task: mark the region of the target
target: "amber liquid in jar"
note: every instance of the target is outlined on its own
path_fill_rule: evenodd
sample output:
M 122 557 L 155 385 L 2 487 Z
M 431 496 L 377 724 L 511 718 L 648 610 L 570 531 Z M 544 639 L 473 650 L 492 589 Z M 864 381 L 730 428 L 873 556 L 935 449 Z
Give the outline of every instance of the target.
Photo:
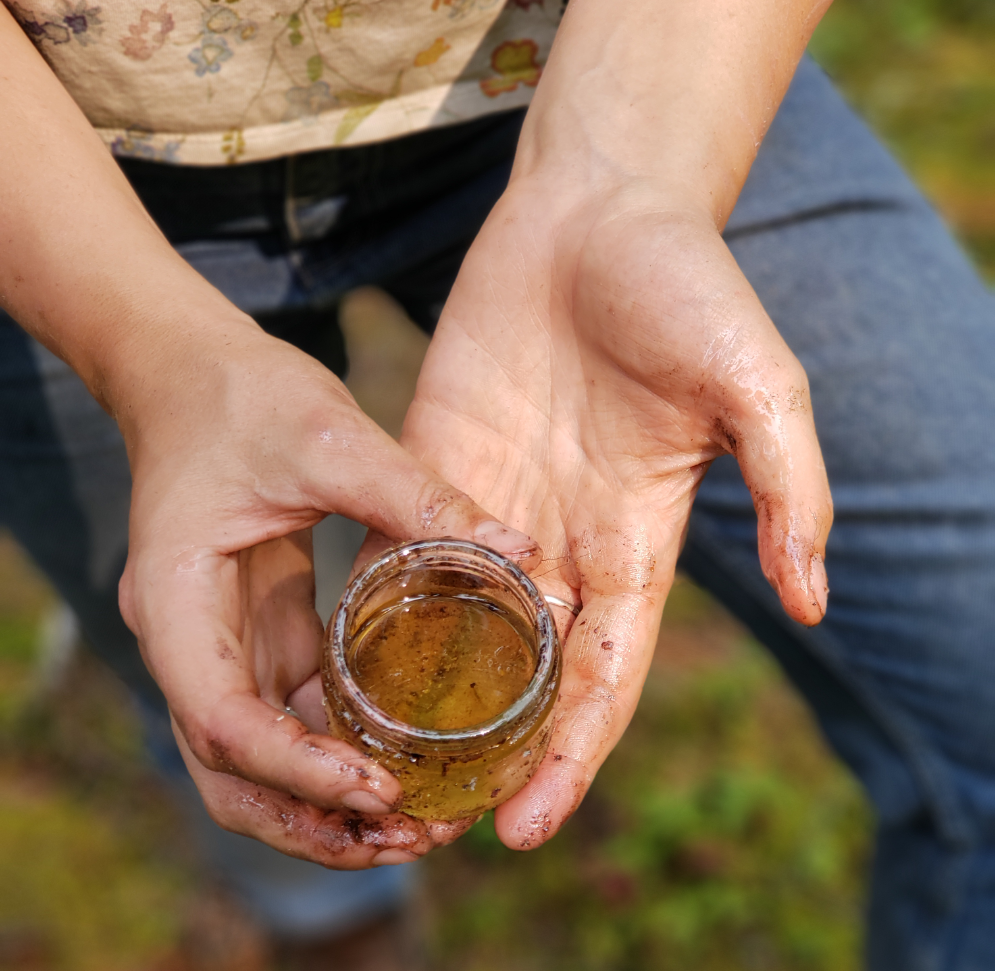
M 545 752 L 559 677 L 559 648 L 554 627 L 541 596 L 524 574 L 498 554 L 474 544 L 454 541 L 411 543 L 384 554 L 352 583 L 329 627 L 323 673 L 330 730 L 394 772 L 406 793 L 400 810 L 419 817 L 451 820 L 473 816 L 506 800 L 525 784 Z
M 355 637 L 350 664 L 356 684 L 371 702 L 392 717 L 418 728 L 440 730 L 465 728 L 486 722 L 503 712 L 525 691 L 535 672 L 535 657 L 513 616 L 499 606 L 478 598 L 429 595 L 391 605 L 368 621 Z

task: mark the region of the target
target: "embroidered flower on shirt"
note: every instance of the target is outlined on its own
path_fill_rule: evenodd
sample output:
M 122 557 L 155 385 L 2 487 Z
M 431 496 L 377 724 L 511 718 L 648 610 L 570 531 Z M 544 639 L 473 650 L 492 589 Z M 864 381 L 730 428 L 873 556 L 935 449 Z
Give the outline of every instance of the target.
M 63 25 L 49 21 L 25 20 L 18 21 L 27 34 L 39 43 L 47 40 L 55 44 L 61 44 L 68 43 L 72 36 L 70 30 Z
M 439 37 L 427 48 L 418 53 L 414 59 L 414 66 L 419 67 L 424 67 L 434 65 L 446 51 L 451 50 L 451 45 L 446 42 L 443 37 Z
M 179 164 L 178 152 L 183 140 L 170 141 L 158 145 L 154 143 L 154 133 L 142 128 L 134 127 L 126 130 L 125 134 L 117 137 L 112 141 L 110 147 L 112 154 L 118 157 L 127 157 Z
M 95 42 L 101 30 L 92 30 L 102 24 L 100 17 L 101 7 L 88 7 L 86 0 L 81 1 L 71 11 L 62 18 L 62 22 L 71 33 L 72 37 L 83 47 Z
M 85 0 L 74 5 L 67 4 L 68 10 L 61 18 L 56 14 L 54 20 L 40 19 L 38 15 L 27 12 L 14 2 L 8 5 L 24 31 L 38 44 L 48 41 L 56 45 L 65 44 L 74 39 L 82 46 L 86 46 L 94 42 L 101 32 L 100 7 L 88 7 Z
M 142 10 L 138 22 L 128 26 L 128 36 L 122 38 L 121 42 L 125 55 L 136 60 L 147 60 L 163 46 L 169 33 L 174 29 L 175 21 L 164 2 L 157 11 L 149 9 Z
M 226 7 L 219 8 L 212 8 L 205 12 L 204 24 L 206 33 L 218 35 L 229 33 L 239 41 L 249 40 L 258 32 L 255 22 L 243 20 L 233 9 Z
M 208 31 L 218 34 L 226 32 L 239 24 L 241 18 L 235 11 L 227 7 L 212 7 L 205 12 L 204 25 Z
M 314 118 L 319 114 L 336 106 L 338 102 L 325 81 L 316 81 L 308 86 L 295 86 L 286 91 L 284 95 L 289 105 L 283 120 L 288 121 L 300 119 L 309 120 Z
M 323 5 L 312 9 L 318 23 L 324 26 L 328 32 L 342 28 L 346 19 L 356 19 L 362 16 L 363 7 L 378 3 L 382 0 L 368 0 L 364 3 L 359 0 L 331 0 Z
M 448 16 L 452 19 L 457 19 L 474 11 L 486 11 L 503 0 L 432 0 L 432 11 L 439 10 L 443 5 L 450 8 Z
M 345 9 L 345 5 L 341 3 L 336 3 L 326 9 L 324 13 L 321 17 L 321 21 L 328 30 L 341 28 L 343 24 Z
M 542 66 L 537 63 L 538 47 L 535 41 L 527 39 L 516 41 L 507 41 L 499 45 L 492 53 L 491 64 L 498 76 L 480 80 L 480 86 L 484 94 L 490 97 L 496 97 L 502 93 L 514 91 L 522 84 L 531 87 L 536 87 L 542 72 Z
M 233 54 L 225 39 L 209 33 L 202 40 L 200 46 L 193 49 L 188 55 L 188 59 L 194 64 L 197 76 L 202 77 L 207 73 L 216 73 L 220 70 L 223 63 L 231 58 Z

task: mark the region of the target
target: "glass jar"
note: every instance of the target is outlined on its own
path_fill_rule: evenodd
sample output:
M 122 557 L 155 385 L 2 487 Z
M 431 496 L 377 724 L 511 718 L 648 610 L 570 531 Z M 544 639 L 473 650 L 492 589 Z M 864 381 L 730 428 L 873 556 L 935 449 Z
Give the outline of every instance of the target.
M 545 754 L 552 726 L 551 714 L 559 686 L 561 659 L 557 632 L 544 598 L 526 574 L 499 553 L 471 542 L 446 539 L 411 542 L 389 549 L 370 562 L 348 587 L 327 629 L 322 670 L 326 711 L 330 731 L 390 770 L 405 790 L 401 811 L 423 819 L 454 820 L 476 816 L 504 801 L 524 786 Z

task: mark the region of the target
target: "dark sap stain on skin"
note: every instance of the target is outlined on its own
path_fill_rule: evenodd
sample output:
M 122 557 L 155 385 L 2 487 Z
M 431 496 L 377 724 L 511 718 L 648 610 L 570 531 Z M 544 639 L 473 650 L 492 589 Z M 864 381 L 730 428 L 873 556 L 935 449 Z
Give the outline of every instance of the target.
M 761 492 L 756 495 L 754 503 L 758 518 L 766 529 L 770 529 L 774 522 L 776 514 L 783 512 L 786 502 L 784 498 L 776 493 Z
M 214 770 L 224 772 L 230 774 L 235 774 L 235 764 L 229 749 L 224 743 L 217 739 L 208 739 L 207 746 L 212 758 L 213 766 Z
M 330 865 L 345 854 L 360 847 L 367 847 L 372 849 L 399 848 L 421 855 L 433 846 L 434 842 L 422 823 L 402 814 L 376 818 L 348 810 L 322 811 L 296 796 L 257 788 L 250 800 L 256 811 L 279 823 L 289 838 L 302 845 L 300 851 L 284 847 L 283 851 Z M 240 801 L 244 804 L 246 796 L 242 796 Z
M 217 643 L 217 654 L 220 660 L 234 660 L 235 655 L 230 646 L 224 638 L 218 636 Z
M 713 423 L 713 436 L 719 445 L 723 447 L 731 454 L 735 456 L 737 454 L 738 442 L 737 436 L 733 433 L 725 421 L 717 417 Z
M 358 847 L 367 847 L 377 850 L 389 848 L 402 849 L 421 855 L 431 847 L 432 843 L 423 826 L 409 817 L 401 815 L 376 819 L 349 811 L 336 811 L 326 815 L 315 829 L 313 835 L 322 842 L 323 846 L 331 856 L 338 856 Z
M 342 826 L 354 844 L 380 846 L 392 837 L 396 837 L 401 834 L 406 827 L 403 821 L 399 820 L 384 822 L 378 819 L 372 819 L 359 813 L 345 812 L 340 814 Z

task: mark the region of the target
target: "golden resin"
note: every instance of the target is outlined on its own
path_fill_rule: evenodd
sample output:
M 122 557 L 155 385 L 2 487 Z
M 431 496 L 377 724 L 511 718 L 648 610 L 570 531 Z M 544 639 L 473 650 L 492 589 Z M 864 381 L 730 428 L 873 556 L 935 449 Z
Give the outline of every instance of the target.
M 559 681 L 560 655 L 556 631 L 540 593 L 516 566 L 487 548 L 455 539 L 411 542 L 384 552 L 350 584 L 328 629 L 322 670 L 329 730 L 390 770 L 400 780 L 404 793 L 400 811 L 425 819 L 454 820 L 476 816 L 513 796 L 528 780 L 546 752 Z
M 437 730 L 463 729 L 486 722 L 505 711 L 526 689 L 537 667 L 534 653 L 516 623 L 517 619 L 498 605 L 477 598 L 429 595 L 408 600 L 383 609 L 363 624 L 353 641 L 347 662 L 358 687 L 375 706 L 397 720 L 421 728 Z

